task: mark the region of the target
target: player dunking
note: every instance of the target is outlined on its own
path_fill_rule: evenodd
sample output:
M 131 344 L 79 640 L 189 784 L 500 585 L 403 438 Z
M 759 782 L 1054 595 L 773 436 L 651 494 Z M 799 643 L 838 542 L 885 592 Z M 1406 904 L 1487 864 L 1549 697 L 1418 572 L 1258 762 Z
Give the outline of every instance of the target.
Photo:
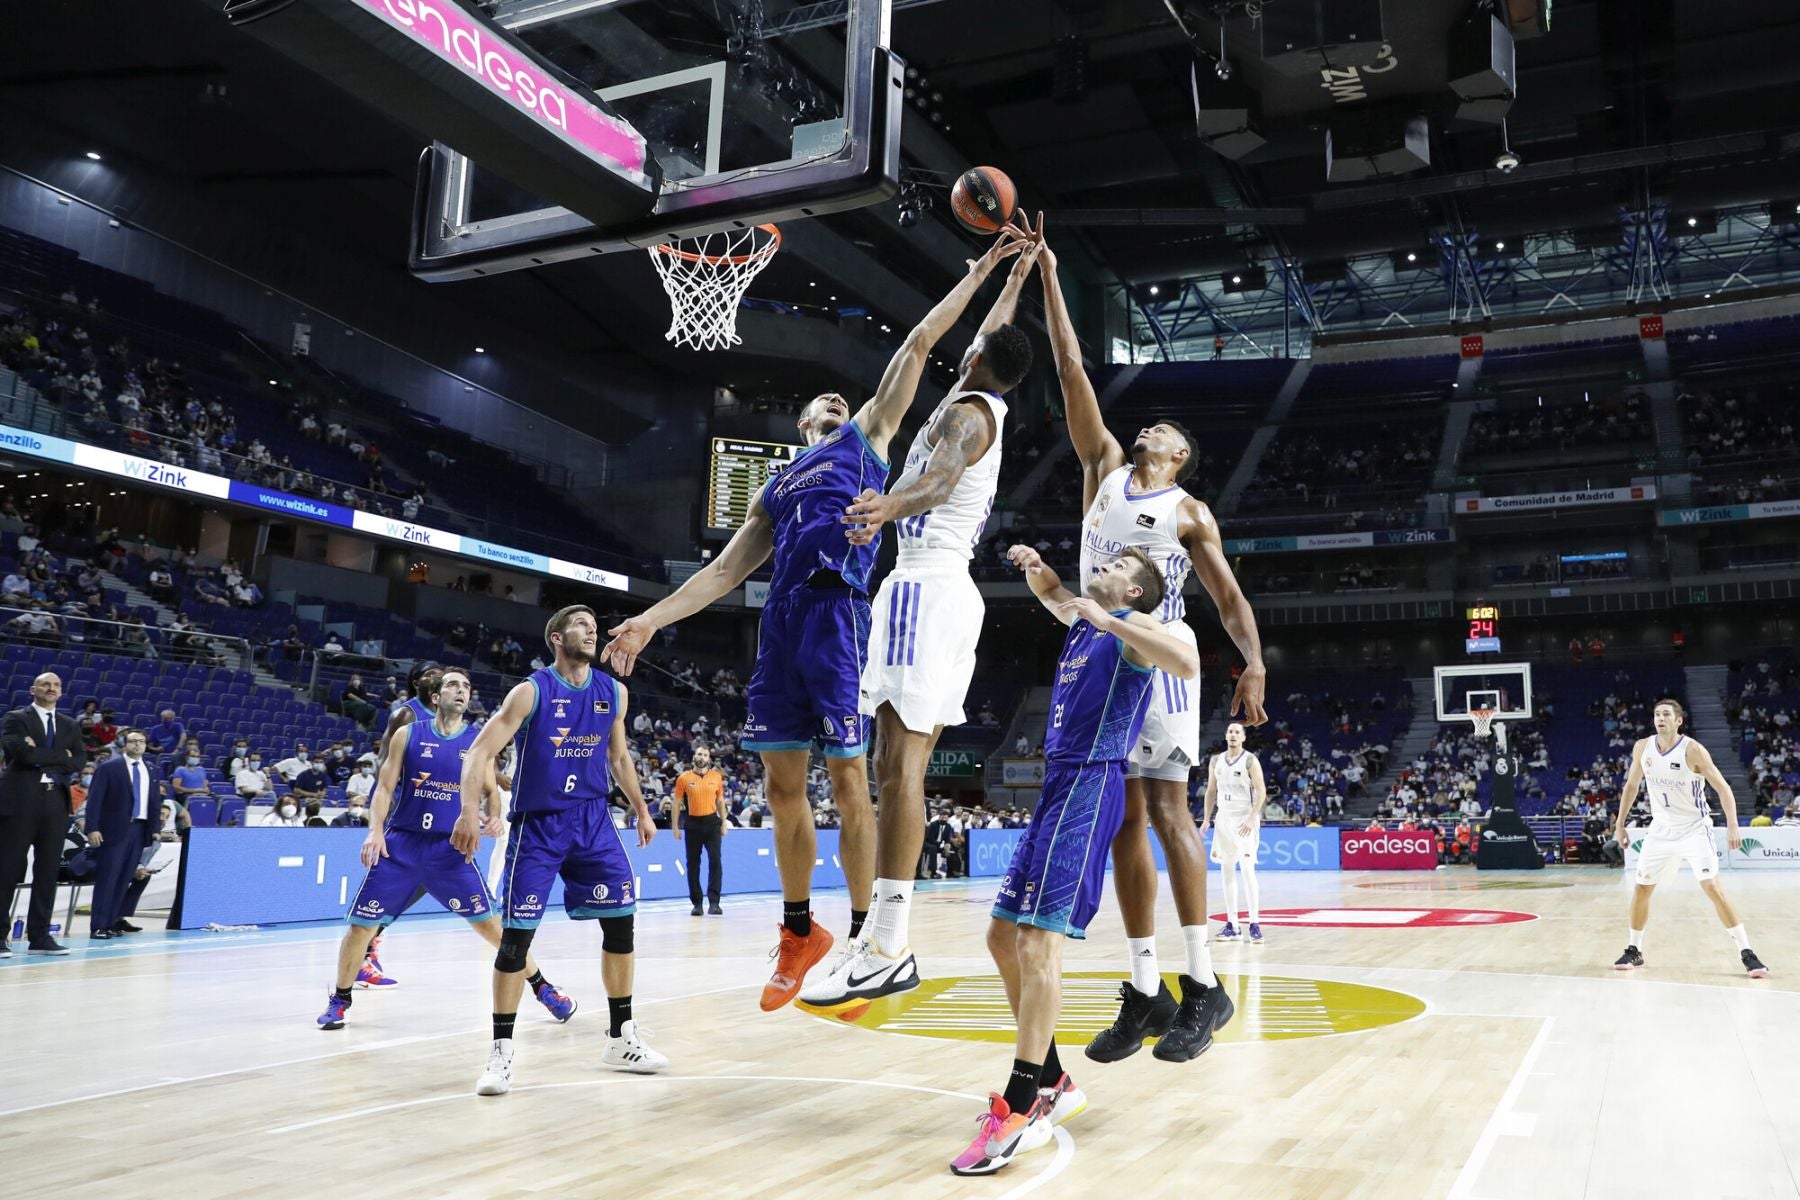
M 1245 749 L 1245 729 L 1241 722 L 1231 722 L 1226 729 L 1227 750 L 1210 760 L 1200 835 L 1203 841 L 1217 811 L 1219 824 L 1214 832 L 1210 858 L 1220 864 L 1226 899 L 1226 921 L 1218 936 L 1223 941 L 1239 937 L 1235 922 L 1238 915 L 1238 874 L 1242 874 L 1249 914 L 1248 934 L 1252 944 L 1264 941 L 1260 925 L 1260 892 L 1256 871 L 1262 810 L 1266 797 L 1265 779 L 1259 758 Z
M 793 999 L 808 972 L 829 951 L 834 939 L 809 911 L 816 852 L 815 824 L 805 788 L 811 747 L 822 742 L 841 825 L 839 848 L 851 904 L 850 940 L 857 940 L 869 907 L 875 869 L 875 841 L 866 760 L 869 733 L 859 695 L 871 624 L 868 594 L 879 542 L 847 542 L 840 515 L 859 496 L 886 483 L 888 446 L 912 402 L 933 347 L 952 328 L 995 265 L 1027 244 L 1009 229 L 907 337 L 885 372 L 874 396 L 851 415 L 848 403 L 836 393 L 818 396 L 803 409 L 798 424 L 807 447 L 753 500 L 746 521 L 718 557 L 663 600 L 612 629 L 602 657 L 624 676 L 657 630 L 700 611 L 736 587 L 773 554 L 774 574 L 759 628 L 756 665 L 748 689 L 744 747 L 761 753 L 775 832 L 784 909 L 775 971 L 761 993 L 762 1010 L 773 1011 Z
M 1198 689 L 1180 678 L 1165 677 L 1152 690 L 1150 710 L 1126 771 L 1126 817 L 1112 848 L 1116 889 L 1128 940 L 1131 970 L 1117 1021 L 1093 1040 L 1086 1053 L 1096 1061 L 1115 1061 L 1136 1053 L 1147 1036 L 1160 1036 L 1156 1057 L 1183 1062 L 1204 1052 L 1230 1003 L 1213 972 L 1207 934 L 1205 851 L 1188 807 L 1187 780 L 1199 757 Z M 1047 316 L 1070 435 L 1084 472 L 1081 566 L 1084 581 L 1128 548 L 1141 549 L 1163 573 L 1164 601 L 1155 614 L 1174 636 L 1194 645 L 1181 592 L 1191 566 L 1247 664 L 1237 684 L 1231 712 L 1252 726 L 1264 722 L 1265 671 L 1255 617 L 1225 558 L 1219 530 L 1208 507 L 1180 487 L 1198 466 L 1193 437 L 1176 422 L 1162 421 L 1138 431 L 1129 455 L 1104 424 L 1058 281 L 1054 253 L 1047 248 L 1040 254 Z M 1156 958 L 1154 918 L 1157 875 L 1148 836 L 1152 824 L 1163 847 L 1187 955 L 1179 1005 L 1162 981 Z
M 1717 793 L 1726 824 L 1728 848 L 1737 850 L 1743 839 L 1737 820 L 1734 793 L 1705 747 L 1680 732 L 1686 714 L 1677 700 L 1661 699 L 1653 708 L 1654 736 L 1636 742 L 1619 804 L 1615 835 L 1619 846 L 1627 845 L 1627 823 L 1641 783 L 1647 791 L 1653 818 L 1640 846 L 1630 916 L 1629 943 L 1614 967 L 1625 972 L 1645 965 L 1642 948 L 1652 894 L 1657 884 L 1684 859 L 1735 944 L 1749 978 L 1763 978 L 1769 972 L 1753 951 L 1737 912 L 1717 880 L 1719 865 L 1704 788 L 1709 784 Z
M 957 382 L 938 405 L 910 446 L 901 476 L 889 494 L 866 489 L 842 516 L 851 545 L 871 545 L 889 520 L 897 522 L 898 559 L 876 598 L 860 692 L 861 712 L 874 714 L 877 725 L 876 769 L 880 798 L 875 891 L 866 933 L 825 977 L 800 991 L 802 1004 L 850 1017 L 877 997 L 917 987 L 920 973 L 909 949 L 909 919 L 914 879 L 925 836 L 924 778 L 930 754 L 944 726 L 960 724 L 984 615 L 984 600 L 968 573 L 968 563 L 993 505 L 999 472 L 1006 394 L 1030 371 L 1031 345 L 1024 332 L 1009 324 L 1040 245 L 1027 226 L 1028 242 L 1017 258 L 1005 286 L 960 362 Z
M 479 869 L 450 845 L 451 830 L 461 810 L 462 759 L 476 739 L 476 730 L 463 719 L 471 694 L 470 677 L 458 667 L 439 671 L 433 667 L 431 701 L 436 717 L 400 726 L 392 732 L 374 792 L 369 829 L 360 855 L 368 871 L 347 913 L 348 927 L 341 943 L 335 987 L 317 1024 L 326 1031 L 343 1028 L 352 999 L 351 985 L 371 940 L 426 893 L 465 919 L 490 945 L 499 946 L 501 937 L 491 896 Z M 577 1002 L 558 992 L 529 961 L 526 976 L 537 998 L 557 1020 L 567 1022 L 576 1012 Z
M 1127 547 L 1086 580 L 1087 597 L 1074 597 L 1031 547 L 1018 545 L 1008 553 L 1041 603 L 1070 627 L 1057 666 L 1044 742 L 1045 778 L 1039 803 L 1000 884 L 987 939 L 1019 1028 L 1014 1063 L 1004 1093 L 993 1093 L 973 1140 L 950 1166 L 959 1175 L 990 1174 L 1051 1137 L 1051 1129 L 1082 1110 L 1086 1102 L 1059 1063 L 1053 1036 L 1060 1009 L 1063 940 L 1082 937 L 1105 891 L 1106 851 L 1124 818 L 1125 762 L 1143 729 L 1151 691 L 1165 679 L 1196 679 L 1200 663 L 1193 642 L 1151 615 L 1164 603 L 1162 570 L 1141 550 Z M 1219 1012 L 1220 1023 L 1230 1015 L 1229 1000 Z
M 435 715 L 434 699 L 442 666 L 430 660 L 417 660 L 408 674 L 408 699 L 396 702 L 391 706 L 388 720 L 377 746 L 377 774 L 384 766 L 397 733 L 417 722 L 429 723 Z M 355 983 L 358 988 L 380 989 L 396 986 L 397 981 L 387 976 L 378 956 L 385 934 L 379 927 L 364 951 L 364 959 L 357 973 Z M 371 819 L 371 829 L 380 823 Z
M 614 825 L 606 797 L 615 778 L 637 814 L 637 845 L 647 846 L 656 832 L 632 763 L 626 729 L 628 695 L 625 686 L 593 667 L 599 630 L 592 609 L 577 605 L 558 610 L 546 624 L 545 641 L 555 660 L 513 688 L 469 748 L 462 766 L 461 809 L 451 841 L 463 855 L 474 855 L 481 830 L 480 807 L 491 802 L 490 816 L 499 816 L 496 757 L 517 735 L 511 826 L 504 869 L 503 925 L 493 978 L 493 1045 L 476 1093 L 497 1096 L 511 1089 L 514 1023 L 529 964 L 528 952 L 555 878 L 563 879 L 565 912 L 574 920 L 599 919 L 602 932 L 602 976 L 609 1003 L 609 1034 L 601 1062 L 635 1073 L 653 1073 L 669 1065 L 666 1057 L 645 1044 L 632 1016 L 634 876 L 622 836 Z

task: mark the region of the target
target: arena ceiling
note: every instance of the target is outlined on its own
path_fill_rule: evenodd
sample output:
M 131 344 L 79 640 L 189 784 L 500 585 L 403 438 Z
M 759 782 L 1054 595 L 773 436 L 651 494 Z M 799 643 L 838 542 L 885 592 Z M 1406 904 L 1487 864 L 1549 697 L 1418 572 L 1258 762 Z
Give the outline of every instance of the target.
M 1154 0 L 896 0 L 893 45 L 942 98 L 938 122 L 908 111 L 907 179 L 940 199 L 947 179 L 970 162 L 996 163 L 1013 174 L 1029 207 L 1050 210 L 1073 269 L 1095 284 L 1215 273 L 1271 253 L 1306 262 L 1406 248 L 1449 229 L 1504 235 L 1536 229 L 1617 230 L 1621 211 L 1655 203 L 1698 212 L 1800 193 L 1800 11 L 1750 0 L 1556 0 L 1550 32 L 1518 41 L 1518 93 L 1507 127 L 1523 165 L 1509 175 L 1491 169 L 1500 142 L 1495 126 L 1454 119 L 1440 94 L 1431 115 L 1431 166 L 1414 174 L 1359 184 L 1327 184 L 1322 131 L 1332 105 L 1302 96 L 1261 66 L 1247 5 Z M 250 215 L 298 249 L 324 243 L 402 278 L 420 139 L 226 26 L 216 0 L 173 0 L 159 6 L 81 3 L 11 6 L 0 25 L 0 92 L 9 115 L 0 161 L 42 162 L 48 148 L 93 149 L 211 206 Z M 522 334 L 562 331 L 599 351 L 624 353 L 659 341 L 662 305 L 619 305 L 620 286 L 637 264 L 596 261 L 431 288 L 412 284 L 421 304 Z M 925 298 L 948 285 L 969 243 L 949 227 L 941 201 L 918 226 L 901 228 L 894 203 L 830 219 L 866 260 L 842 265 L 847 291 L 868 271 L 902 284 L 893 294 Z M 1268 144 L 1235 163 L 1210 152 L 1195 134 L 1190 72 L 1213 70 L 1223 8 L 1226 52 L 1240 79 L 1266 91 Z M 1386 26 L 1428 91 L 1445 30 L 1475 6 L 1464 0 L 1384 0 Z M 809 303 L 817 270 L 773 269 L 759 293 Z M 1075 41 L 1086 64 L 1075 80 L 1067 72 Z M 714 12 L 728 0 L 678 0 Z

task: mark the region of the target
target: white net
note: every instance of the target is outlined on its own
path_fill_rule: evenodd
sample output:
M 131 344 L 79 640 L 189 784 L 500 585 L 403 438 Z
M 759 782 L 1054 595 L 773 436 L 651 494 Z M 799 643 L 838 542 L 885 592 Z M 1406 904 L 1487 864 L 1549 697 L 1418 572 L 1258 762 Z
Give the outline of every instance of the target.
M 752 280 L 770 261 L 780 245 L 780 233 L 775 225 L 758 225 L 661 243 L 650 248 L 650 256 L 672 305 L 672 322 L 664 338 L 674 344 L 700 350 L 717 350 L 742 343 L 735 329 L 739 305 Z
M 1475 708 L 1470 711 L 1474 734 L 1478 737 L 1489 737 L 1497 710 L 1482 708 Z

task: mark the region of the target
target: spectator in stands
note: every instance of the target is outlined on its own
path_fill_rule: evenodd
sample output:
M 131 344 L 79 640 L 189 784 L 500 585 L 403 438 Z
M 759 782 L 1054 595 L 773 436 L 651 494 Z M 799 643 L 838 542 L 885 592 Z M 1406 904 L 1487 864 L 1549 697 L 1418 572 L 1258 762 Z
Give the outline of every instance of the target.
M 95 753 L 104 750 L 112 745 L 118 734 L 118 727 L 114 721 L 114 710 L 106 708 L 101 711 L 99 719 L 92 724 L 91 729 Z
M 991 700 L 984 700 L 978 715 L 978 720 L 983 727 L 996 729 L 999 725 L 999 719 L 993 708 Z
M 194 797 L 204 797 L 210 794 L 210 785 L 205 771 L 201 764 L 201 755 L 197 748 L 186 753 L 181 765 L 176 767 L 171 777 L 171 782 L 174 798 L 185 805 Z
M 280 644 L 285 657 L 290 661 L 299 661 L 306 648 L 305 643 L 300 637 L 297 624 L 290 624 L 286 633 Z
M 166 708 L 161 711 L 159 722 L 147 731 L 148 742 L 152 752 L 160 754 L 174 753 L 183 746 L 186 740 L 186 728 L 173 709 Z
M 151 568 L 147 579 L 146 590 L 153 599 L 165 603 L 173 603 L 177 597 L 173 577 L 167 566 L 159 562 Z
M 310 762 L 290 780 L 291 795 L 303 803 L 318 804 L 324 800 L 327 783 L 326 775 L 317 762 Z
M 341 703 L 342 713 L 365 729 L 371 729 L 379 712 L 364 683 L 360 673 L 353 673 L 343 693 Z
M 299 807 L 291 798 L 283 798 L 279 804 L 263 817 L 259 824 L 263 826 L 300 827 L 304 824 Z
M 1271 795 L 1265 806 L 1263 817 L 1264 822 L 1269 824 L 1284 823 L 1288 821 L 1288 814 L 1278 798 Z
M 330 822 L 322 816 L 320 799 L 306 799 L 302 813 L 302 825 L 311 828 L 329 828 Z
M 274 771 L 290 784 L 304 771 L 311 769 L 311 755 L 308 743 L 298 742 L 292 755 L 275 763 Z
M 234 778 L 238 772 L 248 765 L 249 755 L 247 740 L 240 736 L 234 742 L 227 758 L 223 773 L 229 778 Z
M 341 658 L 347 650 L 336 631 L 326 631 L 325 639 L 320 648 L 320 655 L 329 660 L 335 660 Z
M 6 574 L 3 582 L 0 582 L 0 599 L 9 604 L 16 604 L 30 598 L 30 584 L 24 575 L 15 567 Z
M 353 805 L 359 802 L 368 805 L 374 786 L 374 763 L 358 763 L 354 772 L 344 785 L 347 800 Z
M 269 773 L 264 769 L 260 753 L 252 752 L 247 759 L 242 760 L 243 766 L 234 775 L 234 787 L 239 797 L 255 802 L 265 801 L 273 797 L 275 792 Z
M 121 632 L 120 648 L 123 653 L 142 658 L 154 660 L 160 657 L 154 646 L 141 616 L 133 612 L 125 621 L 125 627 Z
M 368 823 L 368 813 L 365 798 L 356 798 L 351 800 L 347 809 L 329 822 L 332 827 L 366 827 Z

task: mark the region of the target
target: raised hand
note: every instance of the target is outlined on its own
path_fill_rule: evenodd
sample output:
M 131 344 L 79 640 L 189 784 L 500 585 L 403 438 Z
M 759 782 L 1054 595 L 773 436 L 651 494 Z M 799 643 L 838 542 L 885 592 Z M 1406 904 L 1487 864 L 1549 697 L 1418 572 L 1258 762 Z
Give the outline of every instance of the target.
M 629 618 L 607 631 L 611 639 L 600 652 L 600 658 L 618 676 L 630 676 L 638 657 L 659 628 L 641 615 Z

